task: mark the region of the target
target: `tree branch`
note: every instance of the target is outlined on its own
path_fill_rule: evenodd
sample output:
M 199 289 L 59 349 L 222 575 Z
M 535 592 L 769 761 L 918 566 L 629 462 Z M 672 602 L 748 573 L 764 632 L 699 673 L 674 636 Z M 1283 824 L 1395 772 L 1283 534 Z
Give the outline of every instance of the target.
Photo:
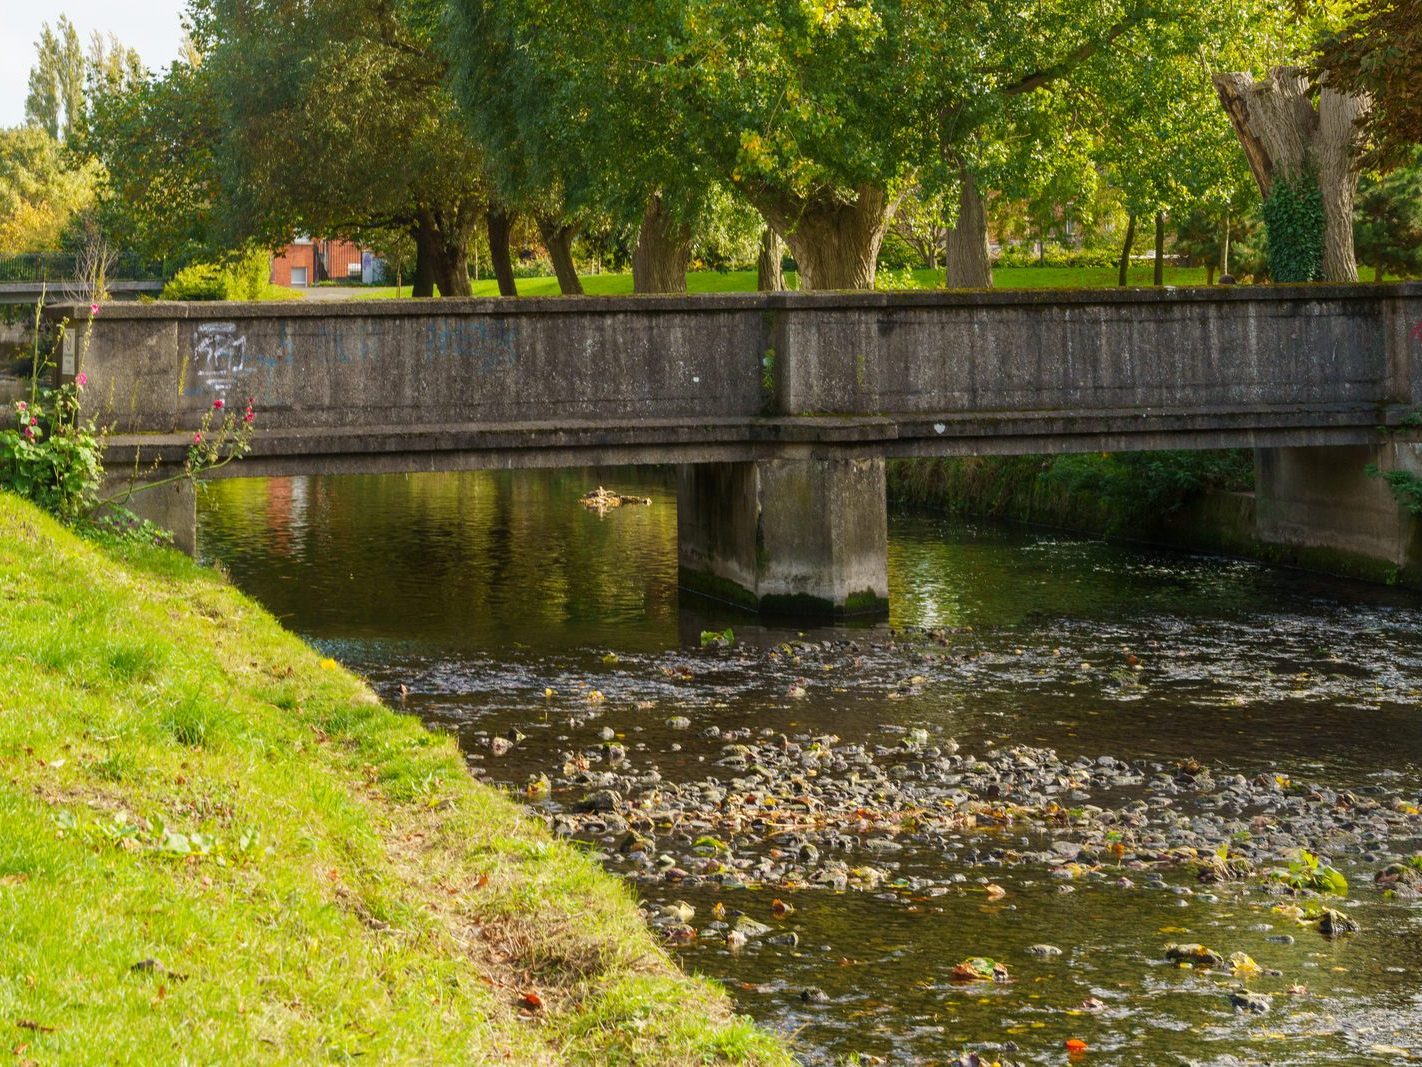
M 1010 97 L 1027 93 L 1042 87 L 1066 75 L 1113 43 L 1134 24 L 1135 19 L 1123 19 L 1113 25 L 1101 39 L 1085 43 L 1056 62 L 1022 77 L 998 90 L 1001 95 Z

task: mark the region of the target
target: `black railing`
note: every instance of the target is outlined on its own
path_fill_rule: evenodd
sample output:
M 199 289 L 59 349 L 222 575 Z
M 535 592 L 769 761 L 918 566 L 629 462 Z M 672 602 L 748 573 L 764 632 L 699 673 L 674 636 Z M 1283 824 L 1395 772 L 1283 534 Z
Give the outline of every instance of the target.
M 46 252 L 0 256 L 0 282 L 68 282 L 76 279 L 77 263 L 75 254 L 60 252 Z M 146 262 L 131 253 L 120 253 L 108 273 L 109 280 L 150 281 L 161 281 L 165 278 L 161 264 Z

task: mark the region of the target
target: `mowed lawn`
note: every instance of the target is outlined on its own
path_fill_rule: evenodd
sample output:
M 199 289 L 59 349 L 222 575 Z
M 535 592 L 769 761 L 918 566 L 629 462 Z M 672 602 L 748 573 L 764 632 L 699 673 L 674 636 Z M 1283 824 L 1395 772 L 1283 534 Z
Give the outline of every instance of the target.
M 1008 267 L 994 270 L 995 287 L 1006 289 L 1037 288 L 1109 288 L 1117 285 L 1116 267 L 1063 268 L 1045 267 Z M 688 288 L 691 293 L 754 292 L 757 274 L 753 271 L 701 271 L 688 274 Z M 633 278 L 629 272 L 580 275 L 587 296 L 631 295 Z M 1165 284 L 1173 286 L 1204 286 L 1206 273 L 1203 267 L 1167 267 L 1164 272 Z M 556 277 L 518 278 L 517 285 L 520 296 L 560 296 Z M 408 285 L 398 292 L 392 287 L 352 288 L 351 295 L 357 299 L 378 299 L 409 295 Z M 944 272 L 924 269 L 912 272 L 913 285 L 919 289 L 944 288 Z M 1153 276 L 1152 265 L 1133 265 L 1128 280 L 1131 286 L 1151 286 Z M 491 279 L 473 282 L 473 295 L 479 297 L 498 296 L 497 283 Z M 795 272 L 786 275 L 788 285 L 793 288 L 797 282 Z

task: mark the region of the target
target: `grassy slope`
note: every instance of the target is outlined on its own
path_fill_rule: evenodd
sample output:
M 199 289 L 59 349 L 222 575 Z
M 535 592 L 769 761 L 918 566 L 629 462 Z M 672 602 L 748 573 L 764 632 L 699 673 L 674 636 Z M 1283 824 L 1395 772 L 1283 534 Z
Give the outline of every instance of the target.
M 994 281 L 997 288 L 1112 288 L 1117 279 L 1116 267 L 1094 268 L 1017 267 L 994 270 Z M 755 271 L 712 272 L 702 271 L 688 274 L 688 290 L 694 293 L 755 291 Z M 632 292 L 631 274 L 598 274 L 580 276 L 587 295 L 626 295 Z M 517 284 L 521 296 L 559 295 L 555 277 L 519 278 Z M 1204 285 L 1205 269 L 1166 267 L 1165 283 L 1178 286 Z M 920 289 L 942 288 L 943 272 L 926 270 L 913 271 L 913 280 Z M 396 295 L 394 287 L 371 287 L 352 291 L 358 299 L 390 298 Z M 1152 265 L 1131 267 L 1130 281 L 1133 286 L 1150 286 L 1152 278 Z M 473 282 L 473 296 L 498 296 L 496 283 L 490 279 Z M 794 286 L 795 276 L 792 271 L 787 277 L 787 284 Z M 401 295 L 409 295 L 407 286 Z
M 0 1040 L 24 1062 L 310 1062 L 362 1056 L 365 1063 L 594 1062 L 788 1062 L 782 1047 L 730 1013 L 719 990 L 681 974 L 653 943 L 623 885 L 521 814 L 516 804 L 468 777 L 454 743 L 385 708 L 359 680 L 320 657 L 220 578 L 168 550 L 103 550 L 73 537 L 26 504 L 0 493 L 0 661 L 6 665 L 0 701 Z M 535 1019 L 522 1014 L 516 1001 L 533 989 L 546 1005 Z

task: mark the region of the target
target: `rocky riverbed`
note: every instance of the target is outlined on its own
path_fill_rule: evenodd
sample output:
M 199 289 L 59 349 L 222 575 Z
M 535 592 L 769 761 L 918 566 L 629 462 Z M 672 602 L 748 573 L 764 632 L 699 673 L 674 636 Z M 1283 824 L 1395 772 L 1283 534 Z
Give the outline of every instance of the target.
M 746 1013 L 794 1035 L 805 1062 L 1195 1064 L 1395 1064 L 1422 1057 L 1422 907 L 1416 898 L 1422 783 L 1422 603 L 1385 590 L 1323 582 L 1247 564 L 1131 551 L 1055 535 L 895 519 L 890 548 L 895 626 L 796 632 L 676 608 L 674 534 L 663 489 L 647 484 L 652 505 L 598 517 L 533 476 L 408 482 L 324 481 L 267 490 L 268 509 L 308 523 L 274 538 L 252 521 L 251 492 L 219 487 L 237 505 L 208 536 L 236 578 L 336 657 L 365 672 L 391 701 L 460 738 L 472 770 L 520 795 L 532 811 L 626 877 L 651 922 L 688 967 L 725 981 Z

